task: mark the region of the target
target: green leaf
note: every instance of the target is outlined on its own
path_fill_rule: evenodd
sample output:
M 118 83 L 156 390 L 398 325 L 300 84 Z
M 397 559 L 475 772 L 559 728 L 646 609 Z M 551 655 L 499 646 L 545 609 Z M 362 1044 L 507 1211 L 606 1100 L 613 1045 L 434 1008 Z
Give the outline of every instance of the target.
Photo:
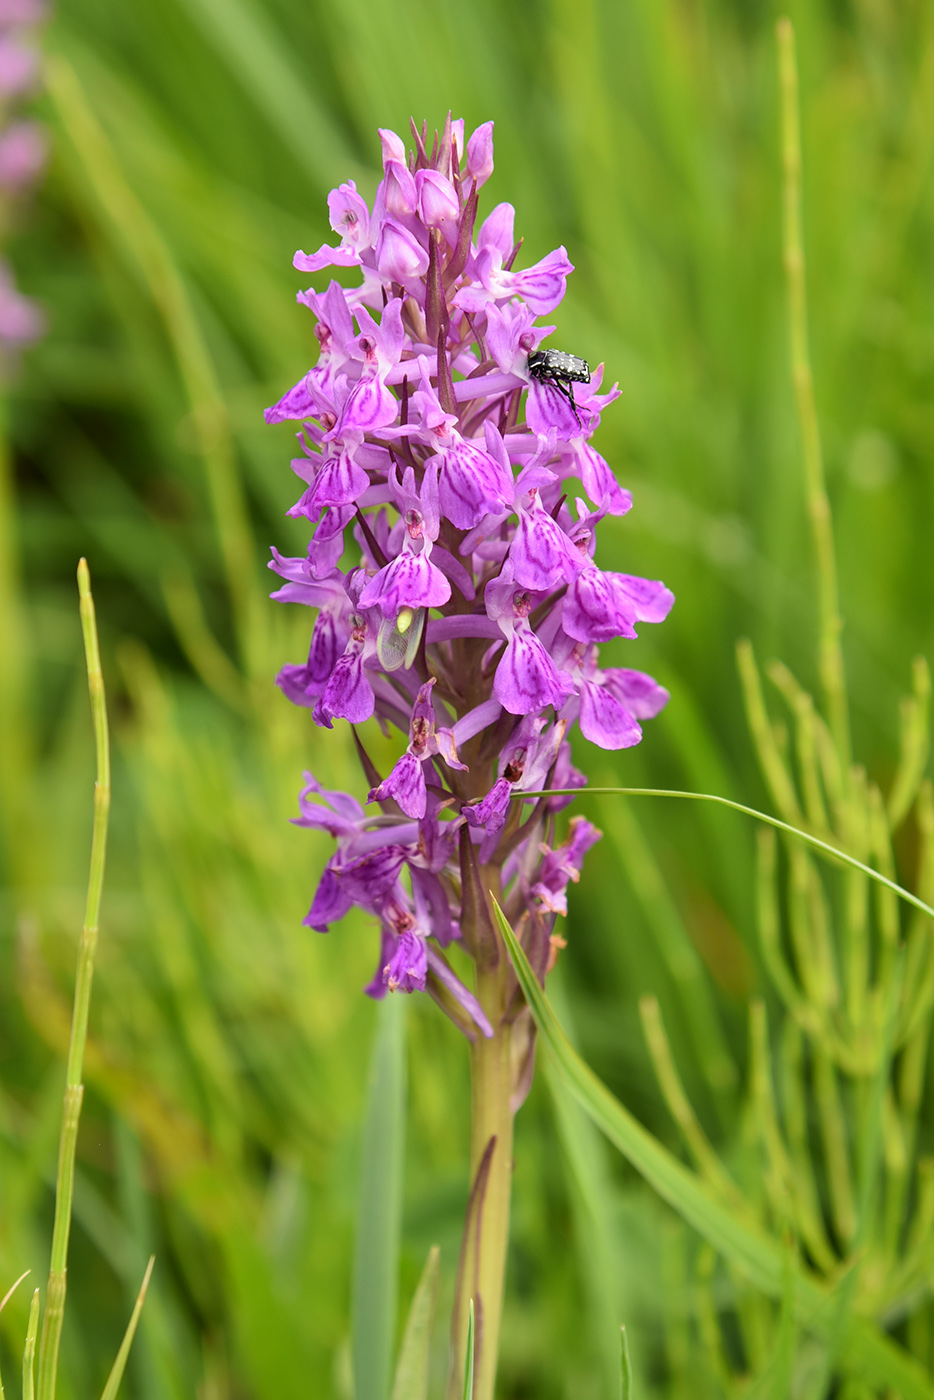
M 7 1303 L 10 1299 L 19 1285 L 27 1276 L 30 1271 L 26 1270 L 11 1286 L 0 1302 L 0 1312 L 2 1312 Z M 4 1400 L 4 1390 L 2 1380 L 2 1376 L 0 1376 L 0 1400 Z
M 771 1297 L 782 1297 L 785 1260 L 781 1244 L 763 1232 L 749 1209 L 727 1207 L 713 1196 L 709 1189 L 631 1115 L 574 1050 L 561 1027 L 508 921 L 494 900 L 494 910 L 524 994 L 541 1035 L 572 1093 L 595 1123 L 665 1201 L 725 1257 L 740 1268 L 755 1285 Z M 934 1391 L 921 1367 L 877 1329 L 869 1319 L 849 1316 L 843 1325 L 844 1344 L 840 1352 L 840 1367 L 877 1385 L 890 1387 L 900 1392 L 904 1400 L 934 1400 Z M 828 1306 L 833 1294 L 796 1267 L 794 1281 L 795 1312 L 800 1324 L 824 1338 L 836 1332 L 839 1320 Z
M 102 1394 L 101 1400 L 114 1400 L 123 1376 L 132 1343 L 136 1332 L 155 1261 L 155 1256 L 150 1256 L 135 1305 L 123 1339 Z
M 463 1400 L 473 1400 L 474 1388 L 475 1342 L 475 1310 L 474 1301 L 472 1298 L 469 1303 L 465 1361 Z
M 388 995 L 381 1004 L 371 1061 L 369 1088 L 363 1128 L 360 1197 L 354 1268 L 352 1345 L 355 1394 L 356 1400 L 385 1400 L 389 1390 L 397 1315 L 399 1246 L 401 1227 L 405 1118 L 405 997 Z
M 35 1394 L 35 1368 L 34 1363 L 39 1320 L 39 1313 L 40 1291 L 36 1287 L 31 1301 L 24 1347 L 22 1373 L 22 1390 L 23 1400 L 34 1400 Z
M 431 1248 L 411 1305 L 397 1365 L 391 1400 L 426 1400 L 428 1389 L 431 1337 L 440 1283 L 440 1248 L 436 1245 Z

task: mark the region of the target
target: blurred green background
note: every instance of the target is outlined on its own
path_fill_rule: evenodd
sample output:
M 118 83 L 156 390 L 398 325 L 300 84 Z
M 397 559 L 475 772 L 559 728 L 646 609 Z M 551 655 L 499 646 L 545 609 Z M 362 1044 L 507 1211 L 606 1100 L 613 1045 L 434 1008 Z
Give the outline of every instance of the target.
M 8 243 L 21 286 L 48 308 L 50 328 L 6 393 L 12 511 L 3 534 L 0 679 L 4 889 L 0 933 L 0 1295 L 25 1266 L 45 1275 L 75 941 L 83 913 L 93 760 L 73 571 L 81 554 L 91 565 L 116 747 L 112 839 L 92 1018 L 61 1385 L 66 1400 L 101 1388 L 150 1250 L 158 1262 L 127 1384 L 140 1399 L 349 1396 L 349 1308 L 361 1118 L 376 1009 L 360 992 L 376 953 L 374 932 L 359 918 L 323 938 L 300 927 L 329 845 L 289 825 L 305 766 L 328 785 L 360 787 L 345 725 L 327 734 L 279 696 L 271 678 L 307 648 L 309 617 L 268 602 L 267 546 L 301 552 L 303 527 L 283 515 L 294 496 L 289 425 L 266 429 L 261 414 L 314 361 L 316 346 L 290 257 L 328 239 L 326 191 L 351 176 L 369 198 L 378 180 L 378 128 L 495 119 L 496 169 L 482 207 L 512 201 L 529 262 L 563 242 L 576 266 L 553 343 L 605 365 L 622 390 L 597 443 L 635 499 L 632 515 L 603 525 L 601 564 L 667 581 L 678 601 L 668 622 L 608 651 L 667 684 L 673 699 L 636 751 L 610 756 L 580 743 L 576 761 L 597 781 L 706 790 L 767 806 L 745 723 L 733 651 L 742 635 L 815 687 L 816 607 L 785 326 L 774 18 L 768 0 L 340 0 L 61 0 L 44 34 L 48 91 L 36 105 L 54 140 L 50 174 Z M 857 753 L 874 779 L 888 783 L 911 656 L 931 648 L 934 397 L 934 9 L 923 0 L 804 0 L 791 6 L 800 52 L 812 351 L 836 528 Z M 754 928 L 754 834 L 740 817 L 693 806 L 591 799 L 582 807 L 606 832 L 573 896 L 559 990 L 586 1057 L 653 1132 L 677 1143 L 640 1030 L 639 997 L 657 995 L 686 1088 L 712 1140 L 726 1151 L 740 1132 L 748 997 L 766 990 Z M 514 1224 L 500 1391 L 509 1400 L 607 1396 L 617 1321 L 627 1321 L 642 1395 L 742 1393 L 743 1349 L 727 1346 L 731 1375 L 719 1372 L 696 1292 L 711 1272 L 694 1239 L 627 1169 L 579 1132 L 577 1169 L 541 1078 L 518 1119 Z M 466 1050 L 427 998 L 408 1002 L 409 1084 L 401 1281 L 404 1307 L 431 1242 L 441 1243 L 445 1300 L 450 1298 L 467 1183 Z M 27 1299 L 18 1295 L 0 1318 L 0 1354 L 9 1380 L 23 1335 Z M 688 1002 L 719 1028 L 698 1056 Z M 912 828 L 898 851 L 911 874 Z

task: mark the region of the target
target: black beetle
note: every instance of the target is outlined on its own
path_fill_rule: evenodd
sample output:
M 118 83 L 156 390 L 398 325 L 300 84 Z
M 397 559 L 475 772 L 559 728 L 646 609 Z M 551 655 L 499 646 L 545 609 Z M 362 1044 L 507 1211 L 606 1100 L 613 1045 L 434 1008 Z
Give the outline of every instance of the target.
M 536 351 L 530 354 L 528 360 L 528 370 L 530 375 L 541 382 L 552 386 L 569 401 L 578 423 L 582 427 L 573 395 L 573 382 L 589 383 L 591 378 L 589 364 L 584 359 L 562 351 L 550 349 Z

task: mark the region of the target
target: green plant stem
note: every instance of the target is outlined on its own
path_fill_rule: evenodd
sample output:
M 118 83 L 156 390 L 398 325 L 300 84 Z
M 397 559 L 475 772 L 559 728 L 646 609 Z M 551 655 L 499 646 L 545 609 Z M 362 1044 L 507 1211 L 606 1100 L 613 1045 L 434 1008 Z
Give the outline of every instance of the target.
M 78 567 L 80 608 L 97 757 L 91 854 L 85 918 L 78 951 L 76 982 L 56 1183 L 56 1199 L 48 1287 L 39 1348 L 37 1400 L 54 1400 L 58 1358 L 64 1310 L 77 1137 L 83 1094 L 82 1074 L 104 874 L 111 787 L 108 728 L 94 607 L 87 564 L 82 558 Z
M 807 294 L 801 206 L 801 148 L 798 79 L 793 25 L 784 17 L 777 22 L 781 108 L 781 142 L 783 173 L 783 258 L 787 281 L 791 367 L 802 439 L 807 509 L 812 531 L 817 563 L 820 629 L 819 650 L 819 671 L 830 723 L 845 776 L 848 771 L 851 751 L 844 665 L 840 641 L 841 621 L 831 512 L 825 484 L 821 439 L 816 409 L 807 330 Z
M 492 1400 L 495 1384 L 508 1240 L 513 1147 L 512 1069 L 511 1058 L 512 1025 L 505 1016 L 507 999 L 514 985 L 501 935 L 496 937 L 497 956 L 478 966 L 476 994 L 495 1032 L 491 1039 L 478 1034 L 471 1048 L 471 1197 L 465 1222 L 452 1331 L 452 1361 L 449 1394 L 453 1400 L 461 1399 L 470 1302 L 474 1302 L 476 1317 L 474 1400 Z M 484 889 L 494 882 L 484 879 Z

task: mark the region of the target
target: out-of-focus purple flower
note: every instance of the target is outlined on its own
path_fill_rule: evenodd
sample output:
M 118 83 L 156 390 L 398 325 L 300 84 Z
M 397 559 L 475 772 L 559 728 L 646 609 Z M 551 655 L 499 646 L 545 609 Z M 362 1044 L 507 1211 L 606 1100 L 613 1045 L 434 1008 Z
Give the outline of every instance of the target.
M 566 890 L 569 882 L 579 882 L 584 855 L 603 835 L 588 821 L 580 816 L 571 820 L 568 838 L 557 849 L 545 851 L 538 880 L 532 888 L 531 893 L 540 899 L 544 907 L 552 913 L 567 914 Z
M 39 56 L 28 31 L 46 16 L 45 0 L 0 0 L 0 96 L 3 100 L 3 119 L 8 124 L 0 130 L 0 191 L 8 200 L 20 196 L 36 182 L 46 162 L 47 141 L 40 124 L 25 118 L 11 119 L 10 107 L 16 100 L 32 93 L 37 86 L 39 73 Z M 0 346 L 7 371 L 16 366 L 19 351 L 42 336 L 46 328 L 45 314 L 37 304 L 16 289 L 11 270 L 5 262 L 0 261 Z
M 674 600 L 665 585 L 601 566 L 597 530 L 606 515 L 624 515 L 633 501 L 589 439 L 620 390 L 602 391 L 602 365 L 573 399 L 529 373 L 529 357 L 556 328 L 538 320 L 559 307 L 572 266 L 562 247 L 523 268 L 513 206 L 502 201 L 477 226 L 477 193 L 493 172 L 492 122 L 466 137 L 462 122 L 449 120 L 432 145 L 421 131 L 411 157 L 397 134 L 381 130 L 383 177 L 370 208 L 349 181 L 329 196 L 329 219 L 340 243 L 294 259 L 301 271 L 356 267 L 360 285 L 303 291 L 298 298 L 315 315 L 320 358 L 269 411 L 267 420 L 297 424 L 301 453 L 291 463 L 304 489 L 289 513 L 315 525 L 306 558 L 272 560 L 284 582 L 274 596 L 317 608 L 307 660 L 284 667 L 277 678 L 283 692 L 326 728 L 341 717 L 356 725 L 372 716 L 404 737 L 384 777 L 360 748 L 369 783 L 367 809 L 348 794 L 326 793 L 309 777 L 298 822 L 328 831 L 336 842 L 305 922 L 324 931 L 354 904 L 374 914 L 380 929 L 379 963 L 367 993 L 426 990 L 468 1036 L 493 1034 L 489 1019 L 443 953 L 455 939 L 474 957 L 492 927 L 484 891 L 495 885 L 542 979 L 562 941 L 552 930 L 598 831 L 580 817 L 556 843 L 553 821 L 572 797 L 539 795 L 549 787 L 579 789 L 586 780 L 571 764 L 571 728 L 608 750 L 638 743 L 642 724 L 664 706 L 668 692 L 641 671 L 599 666 L 598 646 L 617 637 L 635 639 L 637 623 L 663 621 Z M 575 497 L 570 481 L 579 480 L 590 503 Z
M 44 0 L 0 0 L 0 27 L 17 27 L 28 28 L 39 24 L 46 16 L 48 12 L 48 7 Z
M 44 166 L 47 158 L 48 144 L 44 131 L 35 121 L 22 120 L 13 123 L 0 133 L 0 186 L 11 191 L 23 190 L 34 183 Z
M 10 33 L 0 33 L 0 95 L 7 97 L 16 97 L 28 92 L 35 87 L 38 75 L 39 57 L 35 49 Z
M 14 285 L 10 271 L 6 263 L 0 260 L 0 343 L 13 349 L 31 344 L 41 337 L 46 327 L 46 319 L 42 308 L 34 301 L 19 292 Z

